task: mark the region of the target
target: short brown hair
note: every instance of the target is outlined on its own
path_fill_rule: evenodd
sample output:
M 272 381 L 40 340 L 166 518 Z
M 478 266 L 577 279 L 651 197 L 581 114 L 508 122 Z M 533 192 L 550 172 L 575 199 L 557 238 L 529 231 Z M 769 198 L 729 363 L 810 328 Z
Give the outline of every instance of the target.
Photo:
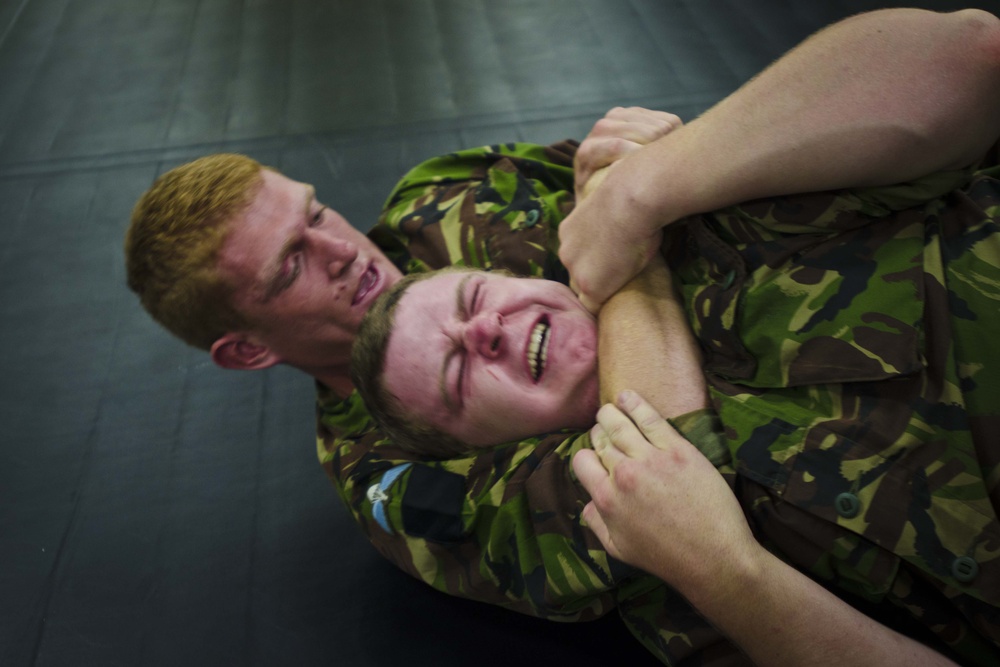
M 126 265 L 128 286 L 139 295 L 143 306 L 155 320 L 190 345 L 206 350 L 226 332 L 246 328 L 246 320 L 231 304 L 233 287 L 222 278 L 216 267 L 218 253 L 225 239 L 229 223 L 248 207 L 262 184 L 261 164 L 247 156 L 234 154 L 217 154 L 204 157 L 173 169 L 160 176 L 138 201 L 133 211 L 125 242 Z
M 372 416 L 396 445 L 413 452 L 438 457 L 449 457 L 469 451 L 472 447 L 428 424 L 401 405 L 397 397 L 386 388 L 384 383 L 385 357 L 394 324 L 395 310 L 409 287 L 416 283 L 446 272 L 471 270 L 459 267 L 450 267 L 438 271 L 409 274 L 384 292 L 375 300 L 362 320 L 357 338 L 352 348 L 351 372 L 352 380 Z

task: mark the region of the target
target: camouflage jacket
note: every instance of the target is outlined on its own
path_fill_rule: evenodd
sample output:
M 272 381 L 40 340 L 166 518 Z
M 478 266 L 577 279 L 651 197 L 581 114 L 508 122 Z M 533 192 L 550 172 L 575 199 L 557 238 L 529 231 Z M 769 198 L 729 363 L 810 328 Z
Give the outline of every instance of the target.
M 813 449 L 838 457 L 817 491 L 818 466 L 808 466 L 820 423 L 790 419 L 827 407 L 825 429 L 854 421 L 854 429 L 869 429 L 867 411 L 848 415 L 842 387 L 855 387 L 864 377 L 823 376 L 813 365 L 833 339 L 860 351 L 884 374 L 864 380 L 872 386 L 891 385 L 916 368 L 897 368 L 865 348 L 874 333 L 896 333 L 896 313 L 880 319 L 885 307 L 843 297 L 869 293 L 864 279 L 882 260 L 878 252 L 859 264 L 858 275 L 837 279 L 823 263 L 855 250 L 833 239 L 842 233 L 855 234 L 854 245 L 875 252 L 880 246 L 862 230 L 890 230 L 884 238 L 906 245 L 919 272 L 921 240 L 912 223 L 941 214 L 940 194 L 957 182 L 950 175 L 900 188 L 813 195 L 749 204 L 677 224 L 671 259 L 682 278 L 693 326 L 708 354 L 708 377 L 726 429 L 705 428 L 714 421 L 696 415 L 676 423 L 696 445 L 722 436 L 731 448 L 739 474 L 723 466 L 763 544 L 830 585 L 863 596 L 880 607 L 920 604 L 911 591 L 957 597 L 937 555 L 930 570 L 908 560 L 901 535 L 910 535 L 913 524 L 897 521 L 895 541 L 867 534 L 866 504 L 887 494 L 889 469 L 849 451 L 846 459 L 827 437 Z M 634 634 L 668 665 L 721 658 L 739 662 L 742 657 L 666 586 L 611 559 L 579 519 L 587 495 L 573 479 L 568 460 L 576 450 L 589 445 L 585 434 L 550 434 L 446 461 L 421 460 L 381 438 L 356 394 L 341 402 L 319 386 L 319 456 L 352 514 L 378 551 L 403 570 L 442 591 L 557 620 L 587 620 L 616 606 Z M 556 225 L 572 207 L 572 144 L 544 148 L 513 144 L 457 153 L 426 162 L 411 171 L 395 189 L 372 236 L 406 271 L 455 263 L 565 279 L 554 254 Z M 921 619 L 955 641 L 963 655 L 989 655 L 988 629 L 955 622 L 949 601 L 946 624 L 938 614 Z M 982 533 L 975 590 L 989 590 L 995 534 Z M 952 458 L 933 456 L 922 462 L 934 474 L 931 495 L 937 499 L 941 464 L 950 471 Z M 899 258 L 875 276 L 891 287 L 898 286 Z M 977 478 L 996 482 L 996 459 L 977 453 L 987 474 Z M 824 318 L 833 313 L 861 323 L 842 332 Z M 752 308 L 758 294 L 795 297 L 779 309 L 765 299 Z M 922 305 L 908 311 L 923 346 Z M 995 613 L 996 602 L 966 594 L 960 595 L 982 602 L 982 619 Z M 834 513 L 854 502 L 861 507 L 851 521 Z M 970 488 L 961 477 L 943 486 L 961 495 Z M 903 304 L 899 290 L 874 300 Z M 971 494 L 979 505 L 997 502 L 978 491 Z M 930 539 L 938 533 L 938 515 L 930 515 Z M 975 198 L 964 195 L 977 215 L 986 216 Z M 790 415 L 780 407 L 783 394 L 789 394 Z M 842 467 L 853 475 L 842 492 Z M 888 517 L 907 515 L 897 502 Z M 922 544 L 911 544 L 910 552 L 926 553 Z M 800 318 L 818 312 L 803 329 Z
M 1000 658 L 1000 449 L 996 435 L 1000 422 L 1000 349 L 994 342 L 1000 330 L 1000 184 L 988 171 L 938 174 L 898 187 L 773 198 L 693 218 L 673 230 L 669 257 L 683 290 L 689 320 L 702 348 L 710 391 L 736 471 L 735 489 L 760 542 L 826 584 L 875 604 L 904 609 L 967 662 L 997 665 Z
M 377 431 L 357 393 L 340 402 L 319 386 L 319 457 L 353 515 L 378 551 L 403 570 L 446 593 L 488 602 L 540 617 L 571 621 L 597 618 L 614 608 L 613 583 L 630 569 L 610 561 L 596 538 L 580 525 L 579 514 L 588 497 L 570 477 L 569 458 L 586 440 L 572 434 L 555 434 L 444 461 L 426 459 L 398 449 Z M 381 218 L 369 236 L 407 273 L 454 264 L 487 268 L 505 268 L 517 273 L 566 280 L 555 253 L 557 225 L 573 207 L 573 142 L 546 147 L 514 143 L 461 152 L 430 160 L 408 172 L 390 195 Z

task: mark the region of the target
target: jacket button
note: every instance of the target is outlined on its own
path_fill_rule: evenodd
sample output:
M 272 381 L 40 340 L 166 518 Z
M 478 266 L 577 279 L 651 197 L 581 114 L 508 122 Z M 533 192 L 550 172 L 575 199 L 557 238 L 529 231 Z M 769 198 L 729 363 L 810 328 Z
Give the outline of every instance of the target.
M 527 212 L 524 225 L 527 227 L 532 227 L 539 221 L 540 215 L 539 211 L 536 209 L 532 209 Z
M 954 578 L 961 583 L 968 583 L 975 579 L 978 573 L 979 569 L 978 563 L 972 558 L 967 556 L 963 556 L 955 559 L 952 564 L 951 571 Z
M 725 275 L 721 283 L 721 289 L 725 290 L 729 289 L 732 285 L 735 279 L 736 271 L 734 270 L 729 270 Z
M 837 513 L 844 518 L 852 518 L 858 515 L 861 508 L 861 502 L 854 493 L 845 492 L 838 495 L 834 502 L 834 506 Z

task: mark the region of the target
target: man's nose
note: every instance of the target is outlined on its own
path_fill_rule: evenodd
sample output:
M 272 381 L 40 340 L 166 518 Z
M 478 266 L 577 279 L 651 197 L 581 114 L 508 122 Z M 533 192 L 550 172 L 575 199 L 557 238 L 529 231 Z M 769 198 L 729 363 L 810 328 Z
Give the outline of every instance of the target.
M 481 312 L 472 317 L 466 324 L 464 329 L 463 342 L 467 350 L 477 353 L 486 359 L 498 359 L 505 351 L 505 343 L 506 339 L 503 318 L 498 312 Z
M 327 264 L 327 270 L 330 278 L 334 279 L 338 278 L 351 266 L 358 256 L 358 249 L 355 244 L 347 240 L 327 237 L 321 241 L 323 245 L 324 260 Z

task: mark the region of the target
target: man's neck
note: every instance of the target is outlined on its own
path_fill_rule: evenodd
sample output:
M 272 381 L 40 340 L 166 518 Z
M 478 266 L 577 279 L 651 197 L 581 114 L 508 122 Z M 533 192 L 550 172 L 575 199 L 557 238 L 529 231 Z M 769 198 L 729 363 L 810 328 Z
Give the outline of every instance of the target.
M 304 368 L 300 369 L 325 385 L 336 395 L 341 398 L 345 398 L 351 394 L 354 389 L 353 383 L 350 377 L 349 366 L 339 366 L 331 368 L 317 369 L 312 371 Z

